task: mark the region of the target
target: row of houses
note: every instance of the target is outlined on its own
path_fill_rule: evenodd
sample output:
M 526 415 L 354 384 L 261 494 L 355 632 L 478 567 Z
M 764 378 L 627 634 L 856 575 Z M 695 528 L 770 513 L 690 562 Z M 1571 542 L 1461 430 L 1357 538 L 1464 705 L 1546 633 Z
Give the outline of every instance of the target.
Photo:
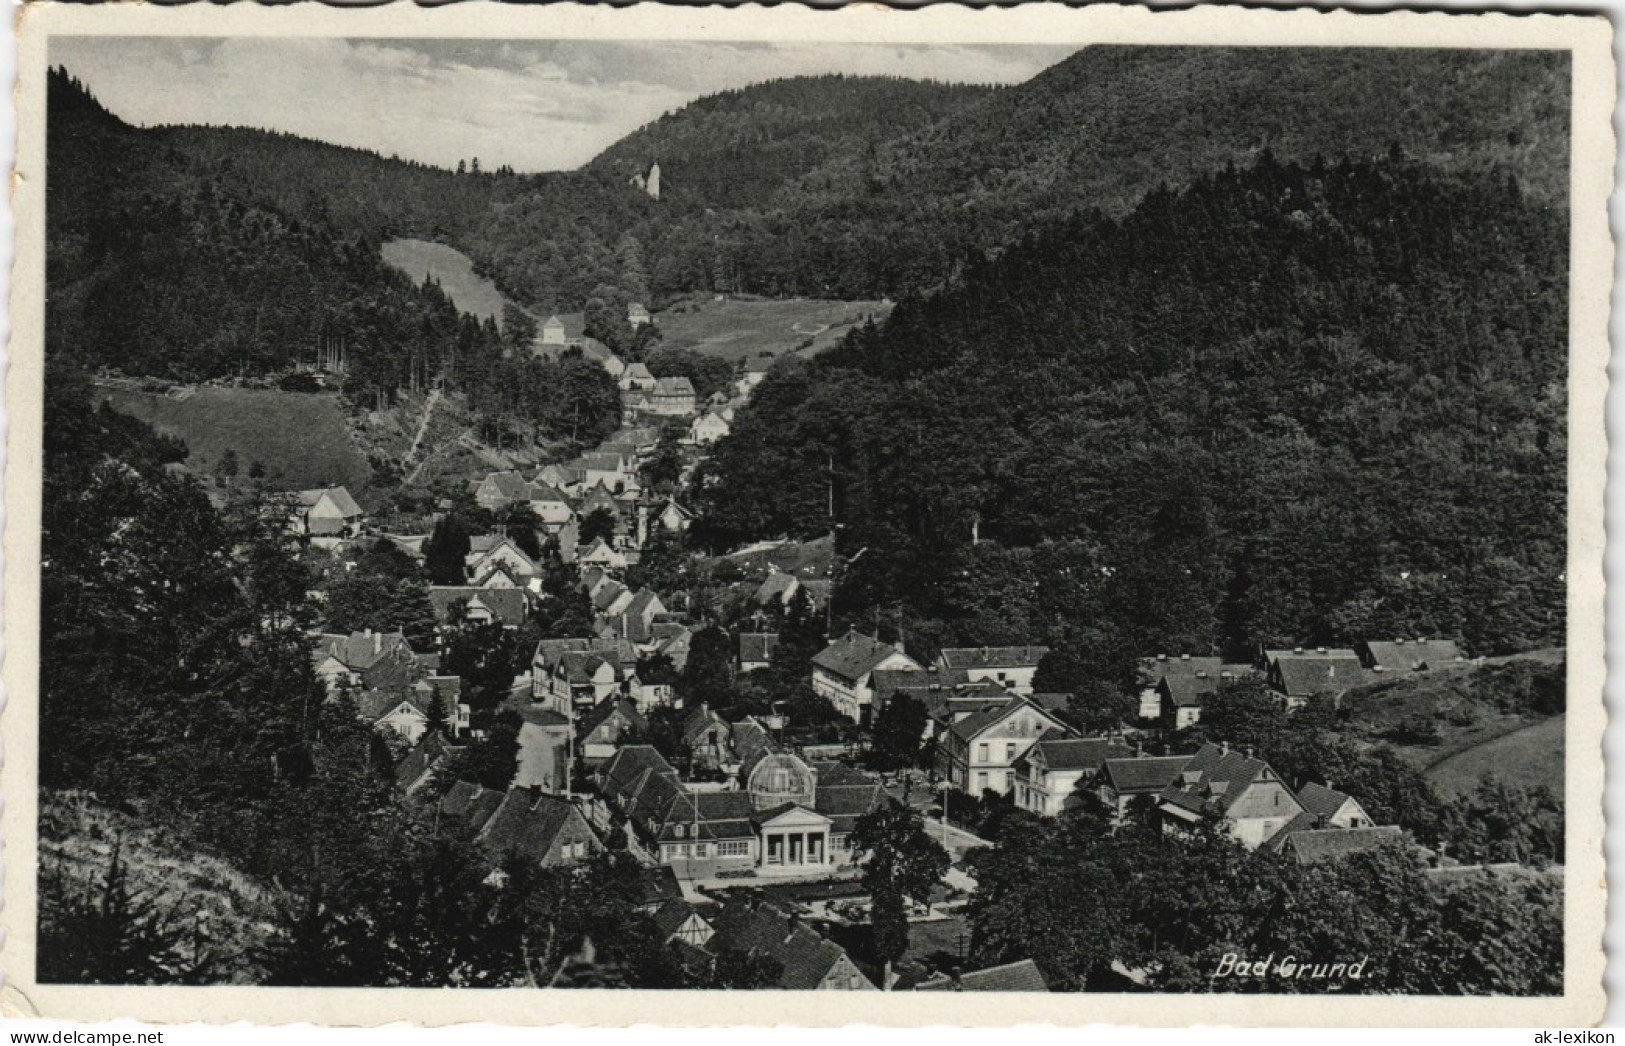
M 452 734 L 461 734 L 469 728 L 471 709 L 463 699 L 460 676 L 439 673 L 439 655 L 415 652 L 401 632 L 376 632 L 370 629 L 344 634 L 318 634 L 312 638 L 311 658 L 315 676 L 325 684 L 330 701 L 345 696 L 352 700 L 360 717 L 375 728 L 394 733 L 410 744 L 416 744 L 423 736 L 433 706 L 438 705 Z
M 1044 646 L 949 648 L 942 650 L 930 666 L 923 665 L 908 655 L 902 644 L 891 644 L 853 630 L 820 651 L 812 660 L 812 689 L 854 722 L 867 725 L 884 704 L 883 698 L 877 708 L 875 680 L 878 673 L 918 673 L 921 689 L 969 683 L 991 683 L 1017 694 L 1031 694 L 1038 663 L 1049 650 Z
M 765 723 L 750 716 L 731 724 L 702 708 L 693 710 L 684 729 L 698 760 L 714 760 L 726 774 L 726 784 L 720 788 L 688 784 L 654 747 L 640 744 L 620 746 L 596 771 L 597 788 L 604 803 L 626 818 L 633 846 L 659 864 L 674 867 L 682 878 L 711 878 L 746 872 L 756 875 L 818 877 L 850 865 L 854 859 L 850 838 L 858 820 L 887 801 L 879 781 L 842 763 L 805 759 L 776 742 Z
M 1400 639 L 1388 641 L 1367 641 L 1350 648 L 1261 648 L 1253 664 L 1224 663 L 1217 657 L 1183 654 L 1173 658 L 1166 655 L 1141 660 L 1140 716 L 1180 731 L 1200 721 L 1202 708 L 1224 684 L 1252 678 L 1263 682 L 1278 695 L 1286 710 L 1297 710 L 1318 694 L 1336 698 L 1355 687 L 1468 663 L 1456 642 L 1446 639 Z

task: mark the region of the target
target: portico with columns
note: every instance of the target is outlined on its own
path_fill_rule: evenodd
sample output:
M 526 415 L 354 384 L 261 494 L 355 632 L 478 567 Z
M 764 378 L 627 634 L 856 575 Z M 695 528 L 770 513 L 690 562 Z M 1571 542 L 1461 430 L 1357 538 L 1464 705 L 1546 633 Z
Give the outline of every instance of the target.
M 831 819 L 799 805 L 788 803 L 757 815 L 758 832 L 760 837 L 759 874 L 799 875 L 833 867 L 830 842 Z

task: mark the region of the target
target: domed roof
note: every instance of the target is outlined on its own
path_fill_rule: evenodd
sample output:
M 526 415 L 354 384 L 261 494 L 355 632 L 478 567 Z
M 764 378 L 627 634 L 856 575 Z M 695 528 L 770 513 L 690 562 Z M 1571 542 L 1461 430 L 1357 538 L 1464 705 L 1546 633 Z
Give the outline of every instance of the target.
M 817 778 L 816 772 L 798 757 L 788 753 L 780 752 L 764 755 L 750 772 L 746 786 L 754 810 L 768 809 L 790 801 L 810 808 L 815 801 Z

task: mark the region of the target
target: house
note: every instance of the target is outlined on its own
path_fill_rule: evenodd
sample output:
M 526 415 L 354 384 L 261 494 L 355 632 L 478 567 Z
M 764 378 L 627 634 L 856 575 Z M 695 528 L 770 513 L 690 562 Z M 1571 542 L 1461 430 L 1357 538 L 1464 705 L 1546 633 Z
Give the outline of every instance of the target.
M 1369 679 L 1358 657 L 1352 649 L 1330 649 L 1323 647 L 1307 651 L 1300 647 L 1290 651 L 1268 651 L 1267 684 L 1278 693 L 1289 711 L 1302 707 L 1314 695 L 1325 695 L 1337 698 L 1349 689 L 1365 684 Z
M 694 520 L 694 513 L 680 505 L 675 499 L 669 499 L 655 518 L 659 525 L 669 532 L 682 533 L 686 531 Z
M 914 991 L 985 991 L 1008 992 L 1048 992 L 1049 988 L 1036 963 L 1030 958 L 1013 963 L 962 973 L 956 969 L 947 975 L 940 975 L 919 983 L 914 987 Z
M 972 648 L 944 648 L 935 662 L 945 671 L 963 671 L 971 682 L 995 682 L 1019 694 L 1031 694 L 1033 690 L 1033 678 L 1039 662 L 1049 651 L 1048 647 L 1038 646 L 993 647 L 984 646 Z
M 589 488 L 600 484 L 613 493 L 618 488 L 624 490 L 627 484 L 636 475 L 636 462 L 632 456 L 618 451 L 597 451 L 583 455 L 579 460 L 584 473 L 584 482 Z
M 533 787 L 555 793 L 567 792 L 571 780 L 572 746 L 572 727 L 570 718 L 551 709 L 531 706 L 522 706 L 515 709 L 521 717 L 515 775 L 512 784 L 519 787 Z
M 651 315 L 643 303 L 633 302 L 628 305 L 627 314 L 627 322 L 636 329 L 651 322 Z
M 292 497 L 293 507 L 291 526 L 295 532 L 311 537 L 329 540 L 356 536 L 366 515 L 344 486 L 297 491 Z
M 707 412 L 695 420 L 690 428 L 690 437 L 694 443 L 701 445 L 709 445 L 729 435 L 731 428 L 730 423 L 715 412 Z
M 1390 642 L 1380 641 L 1368 641 L 1360 644 L 1357 652 L 1363 665 L 1373 673 L 1404 674 L 1430 670 L 1466 661 L 1459 647 L 1452 639 L 1407 639 L 1399 638 Z
M 541 704 L 559 714 L 572 717 L 614 696 L 630 696 L 636 684 L 635 672 L 626 671 L 612 651 L 587 650 L 561 653 L 545 680 Z
M 563 346 L 567 344 L 567 336 L 566 327 L 563 321 L 556 313 L 548 317 L 541 326 L 540 337 L 540 344 L 547 346 Z
M 1165 674 L 1158 682 L 1155 689 L 1159 703 L 1159 711 L 1156 717 L 1162 724 L 1176 731 L 1185 730 L 1199 722 L 1204 705 L 1216 694 L 1221 681 L 1218 677 L 1208 675 L 1204 669 L 1191 672 Z
M 425 735 L 430 703 L 438 697 L 433 691 L 409 689 L 404 691 L 365 690 L 355 695 L 354 700 L 359 717 L 377 730 L 394 732 L 409 744 L 416 745 Z M 446 709 L 448 721 L 456 714 L 450 709 Z
M 575 559 L 579 564 L 600 566 L 618 571 L 626 569 L 628 562 L 626 555 L 609 544 L 601 536 L 589 545 L 579 547 Z
M 1140 756 L 1130 758 L 1110 758 L 1104 761 L 1095 778 L 1096 791 L 1103 804 L 1122 818 L 1127 816 L 1137 801 L 1155 803 L 1163 791 L 1179 779 L 1191 761 L 1192 755 Z
M 685 668 L 693 636 L 693 632 L 685 625 L 677 622 L 657 622 L 653 629 L 655 640 L 654 654 L 668 657 L 674 669 L 680 672 Z M 650 694 L 650 687 L 645 684 L 644 693 L 654 703 L 669 703 L 670 697 L 669 692 L 664 694 Z
M 973 796 L 991 790 L 1002 795 L 1012 791 L 1018 759 L 1038 740 L 1064 738 L 1072 731 L 1061 719 L 1024 697 L 1015 695 L 953 723 L 943 735 L 938 751 L 939 768 L 954 787 Z
M 702 701 L 698 706 L 690 709 L 681 723 L 684 745 L 695 765 L 709 769 L 718 769 L 725 764 L 739 762 L 732 745 L 732 728 L 725 718 L 710 709 L 708 703 Z
M 1018 807 L 1042 816 L 1056 816 L 1074 804 L 1074 791 L 1081 780 L 1093 777 L 1107 759 L 1130 758 L 1133 754 L 1130 749 L 1116 740 L 1105 738 L 1058 738 L 1036 742 L 1012 764 L 1015 802 Z
M 782 911 L 769 902 L 752 897 L 735 896 L 706 918 L 713 932 L 703 948 L 714 956 L 732 952 L 752 958 L 773 960 L 782 971 L 777 987 L 786 990 L 876 990 L 876 986 L 866 978 L 844 950 L 795 916 Z
M 530 508 L 537 517 L 543 529 L 550 535 L 557 535 L 567 525 L 577 519 L 568 497 L 556 485 L 540 482 L 533 482 L 530 486 Z
M 311 656 L 314 673 L 326 686 L 331 695 L 345 688 L 385 690 L 403 688 L 418 674 L 418 659 L 401 632 L 382 633 L 368 629 L 345 634 L 323 634 L 316 639 Z
M 1176 834 L 1187 831 L 1208 818 L 1220 819 L 1228 833 L 1247 849 L 1257 849 L 1305 811 L 1299 800 L 1268 764 L 1225 744 L 1206 744 L 1193 756 L 1178 778 L 1160 793 L 1158 809 L 1166 831 Z
M 771 662 L 773 653 L 778 643 L 779 637 L 777 633 L 740 633 L 738 641 L 738 666 L 740 672 L 749 672 L 767 668 Z
M 657 378 L 655 386 L 648 394 L 650 411 L 656 414 L 673 416 L 692 414 L 696 407 L 696 392 L 689 378 L 681 376 Z
M 784 608 L 788 607 L 801 587 L 799 580 L 792 574 L 771 568 L 769 573 L 759 586 L 753 596 L 753 600 L 757 605 Z
M 584 481 L 584 472 L 574 465 L 563 463 L 551 463 L 540 468 L 532 480 L 533 487 L 551 487 L 561 492 L 579 488 Z
M 611 352 L 599 361 L 611 378 L 618 382 L 626 367 L 625 361 Z
M 773 358 L 757 356 L 747 361 L 742 374 L 735 387 L 741 396 L 748 397 L 751 393 L 765 378 L 773 363 Z
M 579 811 L 572 803 L 534 788 L 510 787 L 500 803 L 475 834 L 475 840 L 488 854 L 498 869 L 509 860 L 518 859 L 539 867 L 551 867 L 578 862 L 603 849 L 602 844 Z
M 473 498 L 480 507 L 498 514 L 512 504 L 529 501 L 531 496 L 531 486 L 518 471 L 509 470 L 490 473 L 473 486 Z
M 623 392 L 652 392 L 656 387 L 657 381 L 648 369 L 646 365 L 640 362 L 635 362 L 628 365 L 620 377 L 619 386 Z
M 453 736 L 462 736 L 471 726 L 471 706 L 462 700 L 462 679 L 455 675 L 429 674 L 413 683 L 410 689 L 419 705 L 426 713 L 432 703 L 438 702 L 445 715 L 448 728 Z
M 1374 822 L 1357 801 L 1348 795 L 1333 789 L 1329 783 L 1324 785 L 1314 782 L 1306 782 L 1297 791 L 1297 797 L 1306 811 L 1316 819 L 1317 827 L 1344 828 L 1363 828 L 1372 827 Z
M 624 696 L 611 694 L 576 722 L 576 744 L 583 760 L 591 767 L 613 756 L 625 739 L 631 736 L 645 736 L 649 725 L 632 700 Z
M 604 632 L 610 638 L 624 639 L 640 646 L 650 646 L 654 638 L 652 629 L 655 622 L 669 613 L 656 591 L 646 586 L 635 593 L 630 593 L 623 603 L 618 599 L 612 610 L 606 611 Z
M 1162 712 L 1162 693 L 1159 687 L 1161 680 L 1171 676 L 1196 678 L 1203 681 L 1212 680 L 1215 690 L 1222 671 L 1221 658 L 1183 654 L 1172 658 L 1165 654 L 1140 659 L 1138 666 L 1140 686 L 1139 717 L 1148 720 L 1160 719 Z M 1191 686 L 1176 689 L 1189 693 Z M 1204 694 L 1210 691 L 1199 690 Z
M 877 669 L 921 669 L 920 665 L 906 654 L 901 646 L 886 644 L 853 630 L 825 648 L 812 658 L 812 685 L 815 692 L 829 701 L 844 715 L 855 722 L 867 723 L 872 702 L 871 675 Z
M 1285 840 L 1281 851 L 1304 866 L 1342 859 L 1355 853 L 1364 852 L 1384 846 L 1404 844 L 1405 838 L 1402 829 L 1397 825 L 1334 829 L 1314 829 L 1292 832 Z
M 541 575 L 541 567 L 523 551 L 512 538 L 502 534 L 474 535 L 470 540 L 470 550 L 465 556 L 465 575 L 477 585 L 481 584 L 479 579 L 487 575 L 493 566 L 500 565 L 506 568 L 511 578 L 519 579 L 521 584 L 509 587 L 522 587 L 522 581 Z
M 443 735 L 433 734 L 422 738 L 420 742 L 400 760 L 395 769 L 395 784 L 402 792 L 409 796 L 417 793 L 431 781 L 437 768 L 449 757 L 463 751 L 462 747 L 451 744 Z
M 527 619 L 529 610 L 529 596 L 521 589 L 483 588 L 471 586 L 430 586 L 429 597 L 438 621 L 443 625 L 456 626 L 466 623 L 477 624 L 498 624 L 505 628 L 517 628 Z
M 758 721 L 747 719 L 731 727 L 708 715 L 693 724 L 713 732 L 706 742 L 724 758 L 738 759 L 733 776 L 738 787 L 723 791 L 696 791 L 681 783 L 674 769 L 649 745 L 625 745 L 598 770 L 599 787 L 607 802 L 624 813 L 640 848 L 655 861 L 674 867 L 683 878 L 710 877 L 722 872 L 750 870 L 761 876 L 825 876 L 855 860 L 849 841 L 858 820 L 887 801 L 880 783 L 867 775 L 834 762 L 809 762 L 781 748 Z

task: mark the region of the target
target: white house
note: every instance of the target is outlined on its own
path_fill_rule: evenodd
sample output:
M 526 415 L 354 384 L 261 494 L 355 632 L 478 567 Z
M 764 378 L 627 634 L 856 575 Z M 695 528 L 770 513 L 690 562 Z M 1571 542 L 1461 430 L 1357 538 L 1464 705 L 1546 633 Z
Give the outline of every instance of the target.
M 844 715 L 856 722 L 867 722 L 873 701 L 872 675 L 876 669 L 923 671 L 923 667 L 907 655 L 901 646 L 883 643 L 853 630 L 812 658 L 812 686 L 816 692 L 830 702 Z

